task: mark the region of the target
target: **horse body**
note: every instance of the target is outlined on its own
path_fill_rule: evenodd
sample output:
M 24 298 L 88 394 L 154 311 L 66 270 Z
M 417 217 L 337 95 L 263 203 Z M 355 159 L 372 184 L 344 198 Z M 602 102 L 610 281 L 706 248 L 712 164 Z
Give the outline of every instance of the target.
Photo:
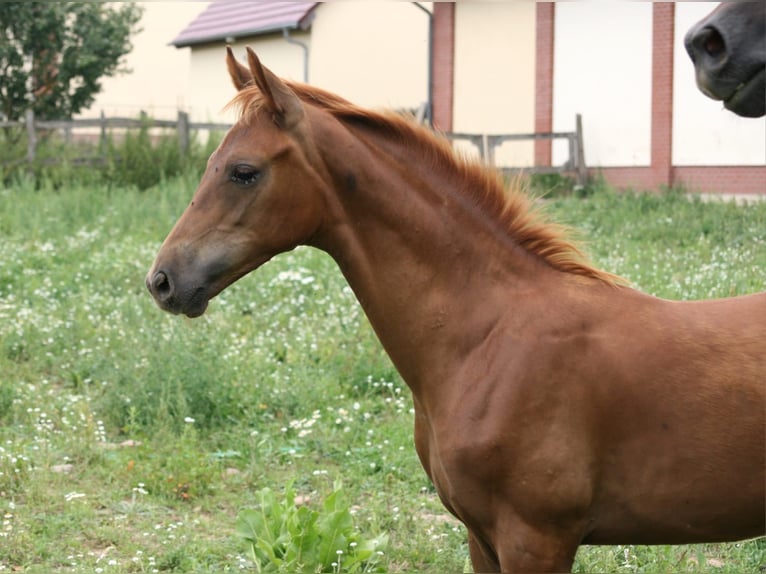
M 756 312 L 762 315 L 766 300 L 762 295 L 703 306 L 663 301 L 622 289 L 591 284 L 587 301 L 560 288 L 548 293 L 554 302 L 507 304 L 515 316 L 469 356 L 451 378 L 431 382 L 439 391 L 439 410 L 419 402 L 415 439 L 421 459 L 446 504 L 482 543 L 471 545 L 476 570 L 558 571 L 569 568 L 578 544 L 674 543 L 731 540 L 758 535 L 764 531 L 764 372 L 762 333 L 751 327 L 747 346 L 738 337 Z M 535 562 L 518 562 L 523 556 L 502 555 L 503 549 L 513 542 L 532 547 L 520 532 L 530 527 L 539 546 Z M 550 553 L 564 539 L 568 542 L 560 557 Z M 554 562 L 540 562 L 539 556 L 557 556 Z M 554 322 L 539 321 L 542 316 L 557 317 Z M 490 549 L 476 553 L 474 547 Z
M 754 2 L 723 2 L 705 18 L 693 26 L 687 33 L 684 40 L 687 51 L 695 66 L 697 86 L 704 94 L 715 100 L 723 100 L 725 107 L 736 114 L 746 117 L 758 117 L 766 115 L 766 1 L 761 0 Z
M 477 571 L 568 571 L 579 544 L 672 543 L 737 539 L 764 534 L 764 453 L 766 449 L 766 294 L 704 302 L 671 302 L 640 294 L 583 261 L 559 229 L 536 219 L 520 193 L 503 194 L 496 175 L 454 157 L 447 145 L 402 119 L 367 113 L 328 93 L 278 80 L 249 51 L 250 67 L 239 66 L 229 53 L 228 66 L 246 111 L 212 156 L 194 199 L 165 241 L 146 280 L 161 307 L 196 317 L 218 292 L 277 253 L 303 243 L 325 250 L 336 260 L 415 400 L 415 449 L 446 507 L 467 525 L 472 562 Z

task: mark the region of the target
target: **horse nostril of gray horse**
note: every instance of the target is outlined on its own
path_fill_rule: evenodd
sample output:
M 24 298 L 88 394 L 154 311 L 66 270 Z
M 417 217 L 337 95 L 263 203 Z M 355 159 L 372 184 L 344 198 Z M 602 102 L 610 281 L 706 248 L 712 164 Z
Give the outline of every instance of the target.
M 695 55 L 703 55 L 708 57 L 713 61 L 717 62 L 725 59 L 727 47 L 724 38 L 716 28 L 711 26 L 706 26 L 697 32 L 694 36 L 692 41 Z
M 164 271 L 157 271 L 147 282 L 150 292 L 160 301 L 165 301 L 172 295 L 173 289 L 172 283 Z

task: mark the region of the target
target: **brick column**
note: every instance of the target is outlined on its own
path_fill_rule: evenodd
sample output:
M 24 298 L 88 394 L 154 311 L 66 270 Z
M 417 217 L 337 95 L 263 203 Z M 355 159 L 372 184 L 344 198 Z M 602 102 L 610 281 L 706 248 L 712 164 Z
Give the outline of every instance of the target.
M 453 120 L 454 58 L 455 2 L 433 2 L 433 52 L 432 57 L 433 87 L 432 98 L 434 126 L 437 130 L 447 132 L 452 131 Z
M 552 132 L 553 94 L 555 2 L 537 2 L 536 7 L 536 32 L 535 125 L 535 133 Z M 552 162 L 551 140 L 535 140 L 534 162 L 536 166 L 550 166 Z
M 653 2 L 653 34 L 651 124 L 651 163 L 652 177 L 654 185 L 673 185 L 672 147 L 673 127 L 673 82 L 674 20 L 675 4 L 670 2 Z

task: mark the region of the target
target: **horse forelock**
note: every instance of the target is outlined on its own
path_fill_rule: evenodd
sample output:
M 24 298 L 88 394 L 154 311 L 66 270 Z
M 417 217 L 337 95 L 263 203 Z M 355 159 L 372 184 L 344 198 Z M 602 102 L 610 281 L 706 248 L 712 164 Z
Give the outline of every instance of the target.
M 413 118 L 393 111 L 374 111 L 357 106 L 339 96 L 306 84 L 284 81 L 302 102 L 323 110 L 342 122 L 364 126 L 392 138 L 418 152 L 434 169 L 446 173 L 453 173 L 459 183 L 458 188 L 486 213 L 497 221 L 517 244 L 540 257 L 553 267 L 561 271 L 594 278 L 613 285 L 623 283 L 623 279 L 597 268 L 587 260 L 577 242 L 572 239 L 573 231 L 565 226 L 551 222 L 525 191 L 521 182 L 517 179 L 507 183 L 499 172 L 457 152 L 447 139 L 417 123 Z M 240 121 L 250 122 L 262 104 L 264 98 L 256 86 L 248 86 L 238 92 L 226 107 L 238 109 Z
M 260 108 L 263 101 L 262 92 L 254 85 L 250 85 L 240 90 L 226 105 L 222 111 L 236 110 L 238 121 L 249 121 L 255 115 L 255 111 Z

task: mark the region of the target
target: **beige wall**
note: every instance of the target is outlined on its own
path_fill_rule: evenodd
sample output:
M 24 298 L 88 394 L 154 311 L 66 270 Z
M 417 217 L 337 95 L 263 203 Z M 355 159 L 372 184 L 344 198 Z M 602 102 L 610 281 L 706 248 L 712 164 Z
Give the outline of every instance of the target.
M 194 121 L 233 122 L 236 114 L 230 110 L 224 113 L 223 109 L 235 93 L 225 62 L 225 41 L 194 48 L 191 52 L 191 66 L 188 85 L 188 108 Z M 239 40 L 231 45 L 235 55 L 241 62 L 246 63 L 246 46 L 252 47 L 263 64 L 279 76 L 293 80 L 303 81 L 304 65 L 303 51 L 299 46 L 288 44 L 281 34 L 269 34 L 271 35 Z M 291 32 L 291 37 L 308 45 L 312 41 L 308 32 Z
M 375 107 L 416 108 L 427 100 L 428 16 L 409 2 L 365 2 L 327 2 L 318 7 L 312 27 L 312 50 L 309 80 L 313 84 L 336 93 L 360 105 Z
M 707 15 L 714 8 L 709 3 L 695 2 L 676 3 L 675 13 L 674 72 L 673 95 L 673 133 L 672 152 L 674 165 L 764 165 L 766 161 L 766 121 L 740 117 L 725 109 L 720 101 L 715 101 L 703 95 L 696 86 L 694 68 L 683 44 L 684 35 L 689 28 Z
M 455 23 L 455 51 L 453 131 L 458 132 L 497 134 L 534 132 L 535 104 L 535 50 L 536 10 L 534 2 L 460 2 L 456 4 Z M 534 145 L 530 142 L 507 143 L 496 151 L 497 165 L 528 166 L 534 163 Z
M 325 2 L 316 9 L 315 18 L 309 32 L 291 31 L 291 36 L 309 46 L 309 83 L 336 93 L 358 104 L 373 107 L 416 108 L 427 99 L 427 39 L 428 21 L 427 16 L 408 2 Z M 234 93 L 224 65 L 224 42 L 195 48 L 191 52 L 191 68 L 186 101 L 193 118 L 202 121 L 232 121 L 233 113 L 222 114 L 221 110 Z M 252 46 L 263 63 L 279 76 L 300 81 L 304 79 L 304 56 L 301 47 L 289 44 L 279 33 L 239 40 L 234 46 L 236 56 L 244 62 L 246 45 Z
M 132 38 L 134 49 L 126 58 L 126 65 L 132 72 L 103 80 L 103 88 L 93 105 L 82 113 L 81 117 L 96 117 L 103 111 L 109 116 L 137 117 L 142 110 L 158 118 L 176 118 L 178 108 L 184 109 L 188 107 L 188 84 L 190 64 L 189 50 L 178 50 L 168 42 L 206 8 L 209 2 L 138 2 L 145 9 L 140 25 L 144 30 Z
M 293 37 L 309 45 L 309 82 L 369 107 L 416 108 L 427 99 L 428 16 L 409 2 L 328 2 L 318 6 L 310 32 L 290 32 Z M 455 131 L 498 133 L 532 132 L 534 127 L 534 92 L 535 4 L 524 2 L 503 3 L 479 2 L 456 4 L 455 104 Z M 189 111 L 195 121 L 233 121 L 235 114 L 221 112 L 234 93 L 225 66 L 225 42 L 179 50 L 168 43 L 206 7 L 210 2 L 144 2 L 143 31 L 134 38 L 134 51 L 126 58 L 131 74 L 105 79 L 103 92 L 85 116 L 96 116 L 103 110 L 109 115 L 137 116 L 141 109 L 159 118 L 175 118 L 178 109 Z M 304 76 L 303 49 L 287 43 L 280 33 L 237 41 L 234 46 L 236 56 L 244 61 L 246 44 L 254 48 L 265 65 L 281 76 L 301 81 Z M 528 165 L 532 158 L 532 143 L 507 145 L 498 152 L 498 163 Z M 513 33 L 508 32 L 508 22 L 513 22 Z
M 649 166 L 651 158 L 652 40 L 652 4 L 641 2 L 580 2 L 557 2 L 555 23 L 553 98 L 553 131 L 573 131 L 575 127 L 575 114 L 582 113 L 585 159 L 587 164 L 607 167 L 618 166 Z M 557 139 L 553 146 L 553 163 L 560 166 L 568 157 L 567 142 Z

